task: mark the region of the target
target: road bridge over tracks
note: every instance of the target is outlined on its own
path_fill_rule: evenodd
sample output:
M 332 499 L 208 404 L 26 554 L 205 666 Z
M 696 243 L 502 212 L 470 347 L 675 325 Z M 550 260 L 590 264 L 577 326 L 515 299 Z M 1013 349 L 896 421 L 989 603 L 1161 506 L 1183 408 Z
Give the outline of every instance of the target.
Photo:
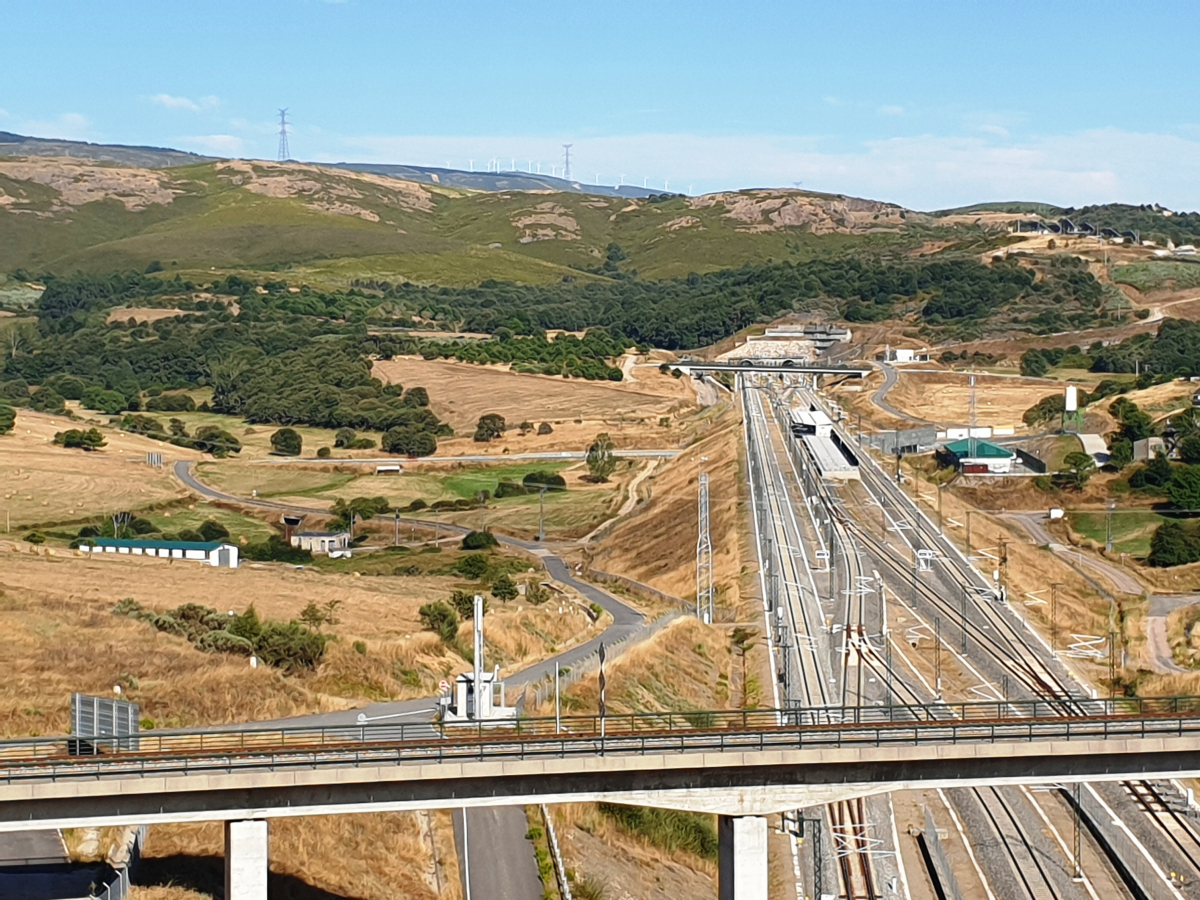
M 268 819 L 280 817 L 597 800 L 714 813 L 722 815 L 722 898 L 762 897 L 766 874 L 766 815 L 886 791 L 916 788 L 1142 779 L 1200 776 L 1200 697 L 1165 700 L 1055 701 L 640 715 L 599 718 L 537 719 L 462 728 L 423 724 L 196 732 L 156 732 L 139 735 L 136 748 L 105 753 L 104 738 L 66 737 L 0 741 L 0 831 L 215 820 L 227 821 L 228 900 L 264 899 Z M 69 755 L 83 746 L 100 750 L 97 755 Z

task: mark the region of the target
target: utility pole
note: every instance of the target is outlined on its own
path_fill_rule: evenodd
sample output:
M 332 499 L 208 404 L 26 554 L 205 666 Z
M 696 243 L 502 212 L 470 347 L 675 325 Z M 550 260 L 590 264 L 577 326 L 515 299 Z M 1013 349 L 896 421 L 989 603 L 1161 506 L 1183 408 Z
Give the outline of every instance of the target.
M 961 646 L 961 653 L 965 658 L 968 654 L 968 627 L 967 616 L 968 586 L 964 584 L 961 594 L 960 602 L 961 606 L 960 611 L 960 617 L 962 633 Z
M 398 530 L 400 517 L 398 510 L 394 514 L 394 546 L 398 546 Z
M 938 505 L 938 525 L 939 535 L 944 536 L 943 519 L 943 495 L 944 485 L 938 483 L 937 487 Z
M 699 524 L 696 557 L 696 580 L 697 590 L 696 617 L 708 625 L 713 622 L 713 596 L 714 592 L 713 577 L 713 554 L 710 531 L 709 502 L 709 483 L 708 474 L 702 472 L 699 476 L 699 488 L 698 511 Z
M 1106 525 L 1106 552 L 1111 553 L 1114 545 L 1113 522 L 1113 514 L 1116 503 L 1114 500 L 1110 500 L 1107 506 Z
M 1051 645 L 1052 653 L 1057 653 L 1058 649 L 1058 599 L 1059 589 L 1062 585 L 1059 583 L 1053 583 L 1051 587 L 1052 588 L 1051 609 Z
M 934 618 L 935 628 L 935 681 L 936 701 L 941 702 L 943 694 L 942 687 L 942 665 L 941 638 L 940 615 Z
M 539 489 L 539 530 L 537 540 L 540 542 L 545 540 L 544 523 L 544 498 L 547 490 L 547 486 L 543 485 Z

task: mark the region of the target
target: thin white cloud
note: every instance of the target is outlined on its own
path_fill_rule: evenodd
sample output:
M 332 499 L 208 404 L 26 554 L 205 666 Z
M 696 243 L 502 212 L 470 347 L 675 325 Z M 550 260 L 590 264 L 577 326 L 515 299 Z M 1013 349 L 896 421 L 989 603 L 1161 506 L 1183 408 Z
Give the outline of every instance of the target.
M 195 101 L 189 98 L 181 96 L 175 96 L 165 93 L 160 93 L 150 97 L 150 102 L 168 109 L 198 112 L 204 109 L 211 109 L 219 104 L 219 99 L 213 95 L 202 97 Z
M 727 137 L 680 134 L 650 134 L 578 139 L 572 151 L 574 173 L 590 184 L 598 171 L 603 184 L 616 184 L 622 172 L 626 183 L 662 188 L 668 182 L 675 190 L 693 183 L 698 192 L 761 186 L 790 186 L 799 180 L 806 188 L 897 202 L 914 209 L 934 209 L 990 200 L 1029 199 L 1070 206 L 1101 202 L 1160 203 L 1175 209 L 1200 209 L 1200 138 L 1102 129 L 1012 142 L 992 133 L 970 137 L 925 135 L 868 142 L 848 151 L 826 151 L 817 137 L 765 135 Z M 471 158 L 476 170 L 485 170 L 489 159 L 499 159 L 506 170 L 514 157 L 523 172 L 528 160 L 541 161 L 543 174 L 561 163 L 561 145 L 570 135 L 536 138 L 477 136 L 364 137 L 324 143 L 327 152 L 306 154 L 308 158 L 329 161 L 348 160 L 422 164 L 466 169 Z
M 1003 137 L 1008 137 L 1010 133 L 1009 130 L 1000 125 L 992 124 L 983 124 L 978 127 L 978 131 Z
M 897 105 L 885 105 L 878 108 L 878 113 L 887 116 L 900 116 L 904 114 L 904 107 Z
M 92 137 L 91 122 L 84 116 L 77 113 L 64 113 L 55 119 L 46 121 L 31 120 L 21 122 L 16 126 L 21 133 L 32 136 L 52 139 L 71 140 L 87 140 Z
M 180 140 L 186 148 L 199 148 L 208 153 L 224 156 L 241 156 L 245 145 L 242 138 L 227 134 L 214 134 L 185 137 Z

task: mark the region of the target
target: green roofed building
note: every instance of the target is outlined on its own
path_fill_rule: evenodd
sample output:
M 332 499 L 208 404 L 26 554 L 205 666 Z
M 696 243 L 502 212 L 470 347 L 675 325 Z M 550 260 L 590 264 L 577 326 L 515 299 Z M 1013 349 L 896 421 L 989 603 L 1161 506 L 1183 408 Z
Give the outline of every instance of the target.
M 978 438 L 971 438 L 954 441 L 946 444 L 945 449 L 954 459 L 957 466 L 963 474 L 1007 474 L 1011 472 L 1016 454 L 1004 447 Z
M 237 545 L 225 542 L 201 542 L 141 539 L 92 538 L 79 545 L 80 550 L 94 555 L 111 554 L 190 560 L 213 566 L 237 568 L 239 563 L 239 549 Z

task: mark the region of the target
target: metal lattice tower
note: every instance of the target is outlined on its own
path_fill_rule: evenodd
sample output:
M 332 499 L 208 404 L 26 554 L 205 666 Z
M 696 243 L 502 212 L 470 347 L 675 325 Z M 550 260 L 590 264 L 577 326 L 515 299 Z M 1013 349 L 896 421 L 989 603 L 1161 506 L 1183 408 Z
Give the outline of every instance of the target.
M 707 473 L 699 473 L 699 501 L 698 505 L 699 529 L 697 547 L 697 599 L 696 616 L 705 623 L 713 623 L 713 613 L 714 588 L 713 579 L 713 555 L 710 532 L 709 501 L 709 482 Z
M 290 158 L 290 152 L 288 140 L 288 123 L 286 117 L 288 109 L 279 109 L 280 123 L 278 157 L 278 161 L 288 161 Z
M 573 144 L 563 144 L 564 152 L 564 180 L 571 181 L 570 162 L 570 150 L 573 146 Z

